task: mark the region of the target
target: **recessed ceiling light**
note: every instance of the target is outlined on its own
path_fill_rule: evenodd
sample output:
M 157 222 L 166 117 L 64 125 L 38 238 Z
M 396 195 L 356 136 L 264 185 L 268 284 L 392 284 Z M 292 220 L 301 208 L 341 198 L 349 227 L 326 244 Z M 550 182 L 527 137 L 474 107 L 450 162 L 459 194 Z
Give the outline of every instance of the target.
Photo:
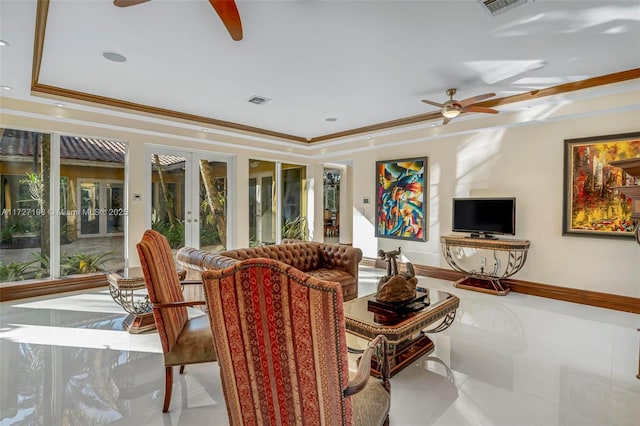
M 0 40 L 0 46 L 9 46 L 10 44 L 10 43 L 4 40 Z
M 124 56 L 118 53 L 111 51 L 106 51 L 102 53 L 102 56 L 106 59 L 113 62 L 126 62 L 127 58 Z
M 208 129 L 204 128 L 202 128 L 201 131 L 207 133 L 208 131 Z
M 329 117 L 324 120 L 328 122 L 333 122 L 337 121 L 337 118 L 333 117 Z
M 64 107 L 65 105 L 65 104 L 58 102 L 53 104 L 56 106 L 59 107 Z
M 14 89 L 10 86 L 4 85 L 0 85 L 0 87 L 1 89 L 6 90 L 8 91 Z

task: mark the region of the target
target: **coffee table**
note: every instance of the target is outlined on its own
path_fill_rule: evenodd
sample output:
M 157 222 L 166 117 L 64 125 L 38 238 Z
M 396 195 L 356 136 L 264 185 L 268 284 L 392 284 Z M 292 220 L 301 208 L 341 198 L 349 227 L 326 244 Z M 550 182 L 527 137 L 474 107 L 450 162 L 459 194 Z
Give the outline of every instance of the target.
M 369 307 L 369 300 L 375 300 L 375 294 L 362 297 L 344 303 L 345 320 L 347 332 L 364 339 L 371 340 L 381 334 L 387 337 L 389 344 L 390 368 L 390 375 L 393 376 L 422 355 L 432 352 L 434 348 L 434 344 L 426 334 L 440 332 L 446 329 L 453 323 L 459 303 L 459 298 L 447 292 L 419 287 L 418 292 L 427 292 L 429 296 L 429 304 L 416 312 L 394 318 L 387 315 L 380 315 L 379 311 L 375 312 Z M 372 371 L 379 374 L 378 359 L 374 356 L 372 363 Z M 355 353 L 362 352 L 357 349 L 349 348 L 350 352 Z

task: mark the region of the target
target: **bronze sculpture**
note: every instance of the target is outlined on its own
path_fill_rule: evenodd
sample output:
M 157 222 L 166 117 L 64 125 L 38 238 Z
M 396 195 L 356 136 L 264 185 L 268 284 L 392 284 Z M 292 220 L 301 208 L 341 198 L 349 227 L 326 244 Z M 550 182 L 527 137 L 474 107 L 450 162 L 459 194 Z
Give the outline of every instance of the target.
M 413 300 L 416 296 L 416 289 L 417 281 L 413 266 L 409 261 L 405 266 L 406 272 L 398 273 L 397 258 L 401 254 L 401 249 L 399 246 L 398 249 L 386 252 L 381 249 L 378 252 L 379 258 L 387 261 L 387 274 L 379 279 L 376 297 L 377 301 L 389 303 L 398 303 Z

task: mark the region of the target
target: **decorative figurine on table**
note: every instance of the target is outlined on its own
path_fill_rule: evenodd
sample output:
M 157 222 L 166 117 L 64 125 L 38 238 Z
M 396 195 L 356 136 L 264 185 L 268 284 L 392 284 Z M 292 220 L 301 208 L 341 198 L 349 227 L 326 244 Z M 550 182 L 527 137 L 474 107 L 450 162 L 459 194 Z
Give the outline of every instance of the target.
M 397 258 L 401 252 L 400 246 L 398 249 L 386 252 L 381 249 L 378 252 L 378 257 L 387 261 L 387 275 L 380 278 L 378 282 L 376 300 L 381 302 L 392 303 L 406 302 L 412 300 L 416 297 L 416 289 L 417 281 L 413 266 L 410 262 L 406 262 L 406 272 L 398 273 Z

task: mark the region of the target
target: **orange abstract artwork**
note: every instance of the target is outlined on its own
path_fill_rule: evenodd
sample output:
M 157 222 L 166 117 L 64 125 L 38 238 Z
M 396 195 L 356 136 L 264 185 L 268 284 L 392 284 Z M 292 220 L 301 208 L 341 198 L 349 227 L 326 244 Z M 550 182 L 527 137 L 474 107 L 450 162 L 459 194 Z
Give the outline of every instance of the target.
M 613 161 L 640 157 L 640 134 L 625 134 L 591 138 L 566 140 L 565 186 L 565 233 L 573 233 L 608 236 L 623 235 L 632 236 L 635 228 L 631 220 L 632 200 L 620 193 L 615 187 L 640 183 L 640 178 L 632 177 L 619 168 L 608 164 Z

